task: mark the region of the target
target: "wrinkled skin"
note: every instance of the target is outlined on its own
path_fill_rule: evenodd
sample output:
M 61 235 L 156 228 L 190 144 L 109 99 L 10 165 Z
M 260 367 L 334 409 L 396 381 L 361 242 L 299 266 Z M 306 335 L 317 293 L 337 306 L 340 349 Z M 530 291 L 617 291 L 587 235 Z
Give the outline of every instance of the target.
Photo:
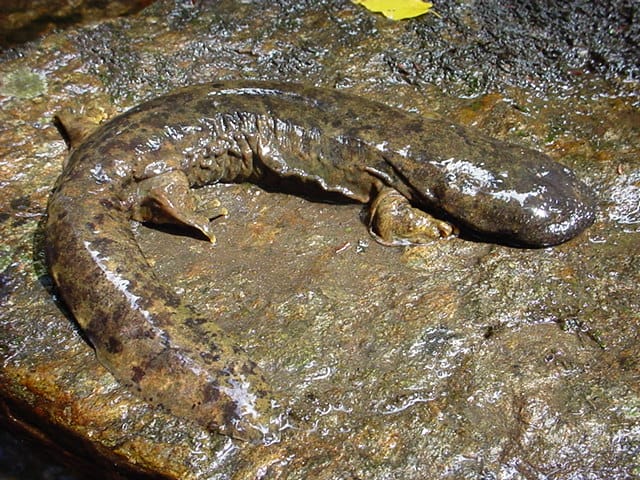
M 454 230 L 441 220 L 423 229 L 431 211 L 472 235 L 524 246 L 547 246 L 567 241 L 592 223 L 595 216 L 587 188 L 567 169 L 538 152 L 497 141 L 449 122 L 424 118 L 337 91 L 271 82 L 220 82 L 189 87 L 145 103 L 109 121 L 75 146 L 50 199 L 46 231 L 47 261 L 60 294 L 93 345 L 101 362 L 125 385 L 146 400 L 221 433 L 245 440 L 264 441 L 278 428 L 276 403 L 256 364 L 234 345 L 212 321 L 194 312 L 154 276 L 131 232 L 130 220 L 178 224 L 199 230 L 213 241 L 209 218 L 194 213 L 190 188 L 218 182 L 249 182 L 292 190 L 310 196 L 325 195 L 366 203 L 385 196 L 373 213 L 373 227 L 386 243 L 418 243 L 434 236 L 447 236 Z

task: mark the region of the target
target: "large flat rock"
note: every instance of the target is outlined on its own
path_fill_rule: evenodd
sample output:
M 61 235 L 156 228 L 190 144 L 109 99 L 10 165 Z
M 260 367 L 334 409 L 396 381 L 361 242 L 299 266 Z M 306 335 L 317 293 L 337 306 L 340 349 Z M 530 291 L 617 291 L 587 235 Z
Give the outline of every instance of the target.
M 557 478 L 627 479 L 640 475 L 640 370 L 638 349 L 640 316 L 640 114 L 638 110 L 638 6 L 632 3 L 594 4 L 593 10 L 525 6 L 517 11 L 498 2 L 461 2 L 435 6 L 439 14 L 395 23 L 346 1 L 306 2 L 158 2 L 138 15 L 56 33 L 34 43 L 2 52 L 0 59 L 0 227 L 3 236 L 0 257 L 0 412 L 4 425 L 28 433 L 93 478 L 369 478 Z M 138 241 L 161 279 L 229 331 L 262 367 L 275 391 L 285 397 L 297 414 L 276 444 L 257 447 L 210 433 L 132 396 L 102 367 L 53 289 L 43 259 L 43 226 L 48 196 L 68 152 L 51 119 L 60 108 L 81 108 L 86 116 L 102 120 L 174 87 L 221 78 L 255 78 L 302 82 L 337 88 L 426 115 L 443 115 L 501 138 L 541 149 L 575 171 L 593 190 L 598 204 L 597 222 L 577 239 L 550 249 L 522 249 L 457 239 L 417 247 L 389 248 L 375 243 L 362 222 L 362 206 L 318 203 L 248 185 L 214 186 L 197 191 L 203 205 L 219 197 L 231 214 L 217 223 L 217 245 L 174 232 L 134 225 Z

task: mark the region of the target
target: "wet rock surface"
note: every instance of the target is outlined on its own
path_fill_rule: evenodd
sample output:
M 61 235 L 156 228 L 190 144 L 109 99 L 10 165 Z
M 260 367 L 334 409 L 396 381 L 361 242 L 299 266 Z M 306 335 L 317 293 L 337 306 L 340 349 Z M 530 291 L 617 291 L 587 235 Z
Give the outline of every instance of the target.
M 640 127 L 638 97 L 638 5 L 633 2 L 554 5 L 505 2 L 464 2 L 435 6 L 440 15 L 394 23 L 347 2 L 159 2 L 138 15 L 48 36 L 36 44 L 6 50 L 0 59 L 0 167 L 2 250 L 0 254 L 0 414 L 6 427 L 30 433 L 83 475 L 101 478 L 531 478 L 578 478 L 625 479 L 640 475 L 639 323 Z M 57 110 L 70 105 L 93 119 L 105 119 L 145 99 L 179 86 L 219 78 L 257 78 L 304 82 L 339 88 L 427 115 L 442 114 L 497 137 L 539 148 L 573 169 L 593 189 L 598 202 L 598 220 L 585 234 L 557 248 L 528 250 L 455 239 L 418 247 L 390 248 L 379 245 L 368 236 L 361 206 L 317 203 L 244 185 L 207 187 L 197 192 L 203 206 L 218 197 L 231 213 L 217 224 L 215 248 L 198 238 L 135 225 L 137 239 L 160 278 L 229 331 L 263 368 L 275 390 L 288 398 L 294 413 L 278 444 L 254 447 L 212 434 L 135 399 L 105 371 L 56 297 L 43 262 L 42 228 L 47 198 L 66 155 L 65 145 L 51 119 Z
M 54 31 L 103 19 L 129 15 L 134 13 L 151 4 L 154 0 L 18 0 L 4 0 L 0 6 L 0 50 L 32 41 Z

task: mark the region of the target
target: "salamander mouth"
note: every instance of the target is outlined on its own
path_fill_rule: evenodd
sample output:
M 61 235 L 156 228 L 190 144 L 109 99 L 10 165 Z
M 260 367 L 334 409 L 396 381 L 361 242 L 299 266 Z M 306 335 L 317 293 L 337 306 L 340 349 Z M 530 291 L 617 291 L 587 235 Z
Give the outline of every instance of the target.
M 564 218 L 554 222 L 548 223 L 544 229 L 543 237 L 539 243 L 543 246 L 549 246 L 562 243 L 574 237 L 580 232 L 584 230 L 592 224 L 595 220 L 595 213 L 593 209 L 586 204 L 579 202 L 571 212 L 567 214 Z
M 539 243 L 543 246 L 555 245 L 564 242 L 577 235 L 595 222 L 595 202 L 591 191 L 567 169 L 563 167 L 554 177 L 548 186 L 548 194 L 542 206 L 546 217 L 541 220 L 539 229 L 533 231 L 532 235 L 540 235 Z

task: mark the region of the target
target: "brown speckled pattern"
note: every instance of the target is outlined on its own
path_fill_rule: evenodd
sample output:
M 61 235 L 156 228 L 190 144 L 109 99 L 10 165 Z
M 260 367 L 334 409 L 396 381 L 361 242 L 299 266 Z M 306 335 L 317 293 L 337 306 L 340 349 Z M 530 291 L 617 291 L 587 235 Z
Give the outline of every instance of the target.
M 143 205 L 149 193 L 140 186 L 171 174 L 195 187 L 215 182 L 246 181 L 285 187 L 308 193 L 325 192 L 365 203 L 383 186 L 393 187 L 418 207 L 444 216 L 472 234 L 530 247 L 566 242 L 593 222 L 593 210 L 588 190 L 571 172 L 539 152 L 489 139 L 475 132 L 444 121 L 423 118 L 377 103 L 331 90 L 269 82 L 220 82 L 189 87 L 145 103 L 101 126 L 73 151 L 50 199 L 46 231 L 48 264 L 59 292 L 95 348 L 99 359 L 116 377 L 143 398 L 216 431 L 239 438 L 260 441 L 276 426 L 271 393 L 256 365 L 210 321 L 187 308 L 173 292 L 157 280 L 134 239 L 129 222 L 133 218 L 152 218 Z M 176 196 L 177 212 L 189 209 Z

